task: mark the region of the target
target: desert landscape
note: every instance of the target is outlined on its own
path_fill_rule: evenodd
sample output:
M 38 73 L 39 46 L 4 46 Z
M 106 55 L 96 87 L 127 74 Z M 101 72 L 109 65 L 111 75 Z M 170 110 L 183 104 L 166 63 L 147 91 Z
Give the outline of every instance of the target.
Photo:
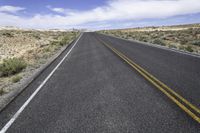
M 200 24 L 188 24 L 186 25 L 177 25 L 171 26 L 151 27 L 132 28 L 124 29 L 104 30 L 99 31 L 99 33 L 102 33 L 118 37 L 130 40 L 136 40 L 153 44 L 155 44 L 168 47 L 168 48 L 172 48 L 183 51 L 200 54 Z
M 30 74 L 35 70 L 39 68 L 44 64 L 63 47 L 67 45 L 71 42 L 78 36 L 79 32 L 74 30 L 75 31 L 62 31 L 50 30 L 46 31 L 38 30 L 29 30 L 13 28 L 1 28 L 0 31 L 0 95 L 7 93 L 12 90 L 12 86 L 28 75 L 32 75 Z
M 0 122 L 0 133 L 118 133 L 200 133 L 200 0 L 81 0 L 77 1 L 69 0 L 0 0 Z

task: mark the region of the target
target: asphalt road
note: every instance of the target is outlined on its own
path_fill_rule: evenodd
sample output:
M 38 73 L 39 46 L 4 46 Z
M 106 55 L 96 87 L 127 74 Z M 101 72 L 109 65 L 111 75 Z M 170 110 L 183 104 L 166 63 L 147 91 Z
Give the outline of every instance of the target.
M 98 133 L 161 133 L 166 133 L 170 132 L 175 133 L 196 133 L 200 132 L 200 125 L 195 121 L 182 110 L 161 92 L 152 85 L 100 42 L 97 38 L 102 39 L 114 47 L 120 50 L 139 64 L 175 90 L 194 104 L 199 107 L 200 96 L 200 75 L 199 71 L 200 65 L 200 58 L 190 56 L 144 45 L 126 41 L 93 33 L 84 33 L 74 48 L 68 56 L 42 88 L 14 122 L 7 130 L 8 133 Z M 62 59 L 73 45 L 72 45 L 53 63 L 19 96 L 4 110 L 0 113 L 0 125 L 1 129 L 5 125 L 48 75 Z
M 125 41 L 117 38 L 100 35 L 99 36 L 99 37 L 112 46 L 122 52 L 135 62 L 141 66 L 146 70 L 155 76 L 177 92 L 189 101 L 195 105 L 200 108 L 200 56 L 198 57 L 190 56 L 186 54 L 181 54 L 177 52 L 162 49 L 142 44 L 136 42 L 134 43 L 129 41 Z

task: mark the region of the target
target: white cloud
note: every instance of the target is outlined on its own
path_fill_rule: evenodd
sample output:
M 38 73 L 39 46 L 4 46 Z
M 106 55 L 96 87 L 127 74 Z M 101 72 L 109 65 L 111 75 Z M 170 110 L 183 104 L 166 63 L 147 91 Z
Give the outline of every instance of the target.
M 24 10 L 25 8 L 13 6 L 4 5 L 6 6 L 0 6 L 0 12 L 5 12 L 12 13 L 16 13 L 16 12 Z
M 8 14 L 4 13 L 0 13 L 0 18 L 4 18 L 0 20 L 0 25 L 11 24 L 17 26 L 37 28 L 58 28 L 73 27 L 82 25 L 90 23 L 104 22 L 107 26 L 106 22 L 113 21 L 126 21 L 139 20 L 151 18 L 155 19 L 156 18 L 165 18 L 174 16 L 179 15 L 183 15 L 195 13 L 200 13 L 200 4 L 199 0 L 111 0 L 107 2 L 107 5 L 95 8 L 90 10 L 84 11 L 76 11 L 69 9 L 57 8 L 53 8 L 49 5 L 48 8 L 55 13 L 45 14 L 47 15 L 36 14 L 31 17 L 27 18 Z M 97 25 L 101 27 L 103 26 Z
M 77 12 L 79 12 L 71 9 L 58 8 L 55 8 L 51 6 L 48 5 L 47 8 L 52 11 L 58 13 L 66 15 L 73 15 Z
M 53 8 L 53 7 L 49 5 L 45 7 L 47 7 L 47 8 L 54 12 L 60 13 L 64 13 L 65 11 L 65 9 L 63 8 Z
M 65 9 L 61 8 L 53 8 L 52 10 L 59 13 L 64 13 Z

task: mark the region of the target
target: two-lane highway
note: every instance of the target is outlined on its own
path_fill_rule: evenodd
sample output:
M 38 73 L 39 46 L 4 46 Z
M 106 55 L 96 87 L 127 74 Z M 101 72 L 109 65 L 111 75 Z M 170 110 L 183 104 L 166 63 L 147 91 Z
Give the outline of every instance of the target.
M 8 123 L 21 106 L 24 104 L 34 91 L 45 79 L 60 62 L 60 64 L 41 89 L 9 127 L 7 132 L 12 133 L 47 133 L 68 132 L 74 133 L 78 132 L 83 133 L 100 133 L 104 132 L 111 133 L 151 132 L 156 133 L 164 132 L 198 133 L 200 129 L 199 123 L 192 118 L 160 91 L 158 90 L 129 65 L 125 61 L 121 59 L 99 40 L 102 40 L 119 50 L 135 61 L 154 75 L 159 79 L 179 93 L 198 108 L 199 106 L 199 82 L 199 72 L 197 69 L 200 64 L 200 59 L 168 51 L 133 43 L 110 37 L 93 33 L 84 33 L 79 40 L 68 49 L 43 73 L 39 79 L 34 81 L 19 97 L 4 110 L 0 113 L 0 124 L 2 129 Z M 189 64 L 178 64 L 189 60 Z M 179 75 L 183 78 L 179 82 Z M 170 72 L 168 67 L 172 67 Z M 186 87 L 191 84 L 190 88 Z

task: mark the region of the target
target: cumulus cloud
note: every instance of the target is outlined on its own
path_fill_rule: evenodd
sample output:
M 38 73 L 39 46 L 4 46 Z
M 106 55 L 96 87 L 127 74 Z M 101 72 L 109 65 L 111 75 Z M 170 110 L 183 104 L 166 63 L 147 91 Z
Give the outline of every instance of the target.
M 24 10 L 25 10 L 25 8 L 13 6 L 6 5 L 4 6 L 0 6 L 0 12 L 14 13 Z
M 11 24 L 18 26 L 38 28 L 63 28 L 73 26 L 78 26 L 90 23 L 104 22 L 104 23 L 112 21 L 130 21 L 147 19 L 151 19 L 166 18 L 178 15 L 185 15 L 189 14 L 200 13 L 200 4 L 199 0 L 122 0 L 109 0 L 106 5 L 94 8 L 94 9 L 83 11 L 74 10 L 70 9 L 64 9 L 59 7 L 55 7 L 47 6 L 47 8 L 53 12 L 48 14 L 44 15 L 39 14 L 39 13 L 27 18 L 8 14 L 0 12 L 0 17 L 5 19 L 0 19 L 0 25 Z M 18 7 L 18 11 L 24 9 L 19 7 Z

